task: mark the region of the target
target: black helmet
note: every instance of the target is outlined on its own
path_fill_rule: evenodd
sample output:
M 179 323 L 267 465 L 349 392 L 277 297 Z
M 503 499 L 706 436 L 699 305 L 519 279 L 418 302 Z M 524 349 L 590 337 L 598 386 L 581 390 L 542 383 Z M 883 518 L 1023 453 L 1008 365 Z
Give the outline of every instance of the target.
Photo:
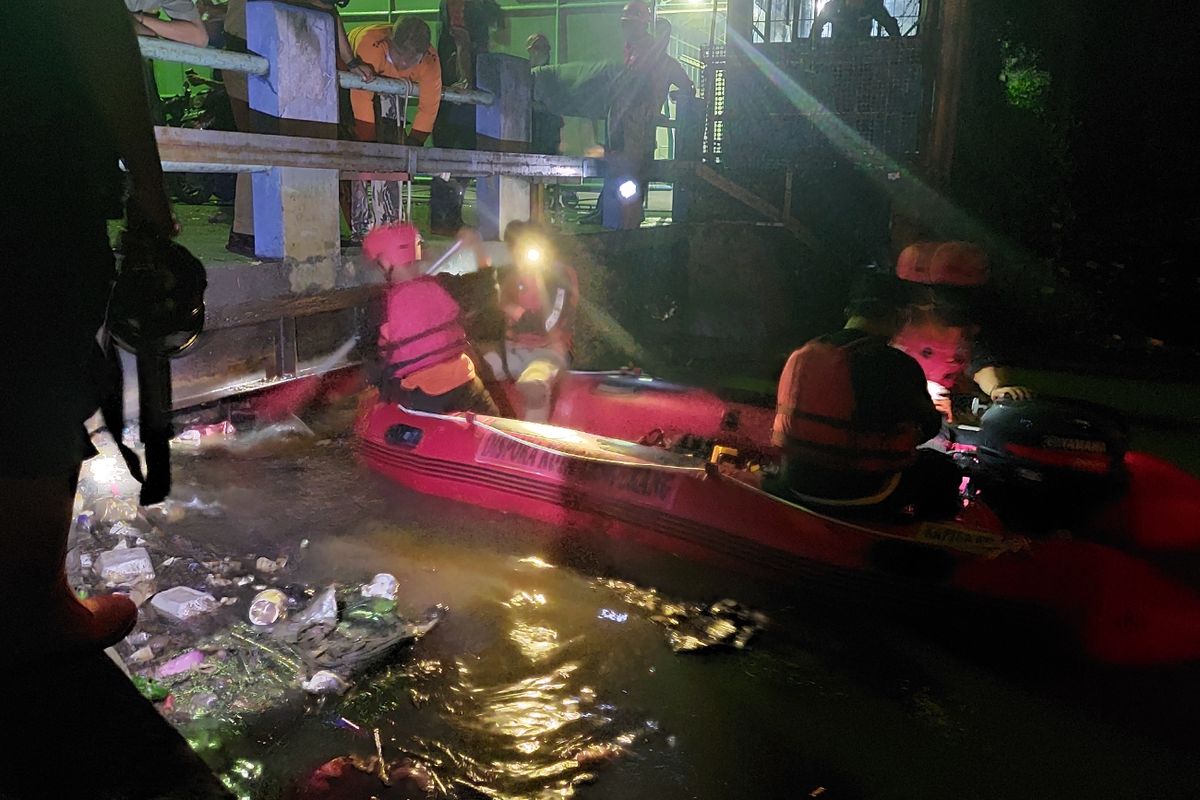
M 204 297 L 207 281 L 203 264 L 185 248 L 177 243 L 158 237 L 132 236 L 127 232 L 122 239 L 123 258 L 110 301 L 107 327 L 114 340 L 124 349 L 140 354 L 173 357 L 185 351 L 197 338 L 202 330 L 205 312 Z

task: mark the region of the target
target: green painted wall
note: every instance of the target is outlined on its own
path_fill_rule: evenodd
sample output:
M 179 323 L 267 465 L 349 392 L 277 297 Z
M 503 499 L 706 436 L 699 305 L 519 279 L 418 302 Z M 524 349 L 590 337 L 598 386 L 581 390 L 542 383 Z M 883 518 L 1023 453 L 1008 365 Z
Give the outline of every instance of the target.
M 596 5 L 596 0 L 561 3 L 557 20 L 553 1 L 540 0 L 526 3 L 500 2 L 507 13 L 507 27 L 493 34 L 492 50 L 525 57 L 525 38 L 535 33 L 543 33 L 551 40 L 555 57 L 560 57 L 559 20 L 566 34 L 566 55 L 560 60 L 589 61 L 616 59 L 621 57 L 622 43 L 619 27 L 619 15 L 622 3 L 618 0 L 601 7 L 579 7 Z M 706 44 L 711 7 L 706 2 L 687 6 L 688 13 L 671 13 L 670 18 L 676 35 L 694 46 Z M 355 0 L 341 13 L 349 29 L 369 21 L 385 21 L 389 8 L 389 0 Z M 186 66 L 159 62 L 154 66 L 161 94 L 170 95 L 180 93 Z M 437 41 L 437 2 L 433 0 L 395 0 L 396 13 L 418 13 L 430 23 Z M 210 71 L 200 70 L 201 74 L 209 75 Z

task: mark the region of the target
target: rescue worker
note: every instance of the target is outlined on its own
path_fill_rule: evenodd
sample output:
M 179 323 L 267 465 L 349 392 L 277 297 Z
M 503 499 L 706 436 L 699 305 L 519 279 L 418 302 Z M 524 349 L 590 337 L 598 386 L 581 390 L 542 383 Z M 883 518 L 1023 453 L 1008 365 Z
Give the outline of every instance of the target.
M 892 275 L 873 271 L 858 281 L 846 309 L 847 322 L 843 330 L 810 341 L 790 356 L 780 379 L 772 442 L 783 450 L 783 466 L 776 493 L 805 504 L 834 508 L 874 508 L 895 511 L 911 506 L 922 516 L 952 515 L 957 505 L 960 474 L 946 455 L 917 447 L 937 434 L 942 422 L 927 392 L 919 364 L 888 344 L 903 323 L 906 304 L 904 286 Z
M 838 40 L 852 39 L 861 40 L 869 38 L 872 30 L 872 22 L 877 22 L 882 30 L 892 37 L 901 37 L 898 20 L 889 13 L 882 0 L 828 0 L 816 16 L 808 37 L 813 40 L 820 38 L 826 25 L 831 25 L 831 37 Z
M 529 152 L 556 156 L 560 152 L 564 117 L 548 112 L 536 104 L 532 111 L 530 147 Z M 529 36 L 526 41 L 526 48 L 530 63 L 531 70 L 550 66 L 552 54 L 549 38 L 544 34 L 539 32 Z
M 657 127 L 665 121 L 662 112 L 671 86 L 676 86 L 683 97 L 694 96 L 694 85 L 678 61 L 668 55 L 672 28 L 667 20 L 659 19 L 652 36 L 649 31 L 650 11 L 641 0 L 632 0 L 622 13 L 622 25 L 626 36 L 625 51 L 625 67 L 611 87 L 612 99 L 609 111 L 606 179 L 598 206 L 603 224 L 610 229 L 636 228 L 642 222 L 645 193 L 645 174 L 654 157 L 657 140 Z
M 420 260 L 420 237 L 412 223 L 402 222 L 373 228 L 363 240 L 363 254 L 383 271 L 388 281 L 383 320 L 379 328 L 380 394 L 383 401 L 398 403 L 408 409 L 438 413 L 470 411 L 497 416 L 499 412 L 491 396 L 477 376 L 474 363 L 468 354 L 469 341 L 460 321 L 461 309 L 447 291 L 431 276 L 422 275 Z
M 555 380 L 559 372 L 570 365 L 573 332 L 579 296 L 576 270 L 554 257 L 548 238 L 529 222 L 512 222 L 505 229 L 504 240 L 513 256 L 514 267 L 501 279 L 501 306 L 506 318 L 505 340 L 494 349 L 485 353 L 484 358 L 497 380 L 514 380 L 523 402 L 523 419 L 534 422 L 546 422 L 550 417 Z
M 479 55 L 489 51 L 491 30 L 504 24 L 503 12 L 494 0 L 442 0 L 439 6 L 437 50 L 441 65 L 443 85 L 463 89 L 476 88 L 475 70 Z M 462 213 L 463 201 L 472 181 L 468 176 L 434 175 L 430 187 L 430 232 L 436 235 L 453 236 L 464 225 Z M 476 106 L 467 104 L 449 103 L 440 109 L 433 129 L 434 145 L 440 148 L 471 150 L 477 149 Z
M 111 0 L 16 6 L 6 9 L 0 53 L 6 78 L 0 91 L 0 104 L 15 112 L 5 116 L 0 168 L 5 187 L 0 241 L 5 257 L 5 290 L 0 295 L 0 354 L 11 379 L 0 397 L 0 418 L 6 450 L 0 469 L 0 542 L 6 568 L 0 587 L 0 604 L 13 612 L 3 661 L 32 667 L 53 657 L 99 651 L 120 641 L 137 622 L 137 608 L 128 597 L 115 593 L 78 600 L 63 569 L 76 485 L 82 461 L 96 454 L 83 425 L 98 407 L 97 340 L 115 272 L 106 220 L 122 216 L 122 181 L 118 158 L 128 170 L 130 190 L 125 206 L 130 225 L 164 240 L 176 234 L 142 79 L 142 61 L 124 6 Z M 49 69 L 29 46 L 33 41 L 59 55 L 54 69 Z
M 917 360 L 925 374 L 928 390 L 940 412 L 948 419 L 952 418 L 951 396 L 973 394 L 976 387 L 994 401 L 1002 399 L 1024 400 L 1034 396 L 1030 388 L 1013 384 L 1006 370 L 994 353 L 979 340 L 979 329 L 973 307 L 989 275 L 988 259 L 983 249 L 973 244 L 959 241 L 937 242 L 920 241 L 906 246 L 897 258 L 896 275 L 908 284 L 911 306 L 908 320 L 893 340 L 893 345 Z
M 370 142 L 389 140 L 410 146 L 423 146 L 432 132 L 441 107 L 442 73 L 439 57 L 431 45 L 432 35 L 428 24 L 416 16 L 404 16 L 393 25 L 381 24 L 364 25 L 351 31 L 349 39 L 354 55 L 381 77 L 410 79 L 417 86 L 419 98 L 410 130 L 406 134 L 405 103 L 395 95 L 384 95 L 364 90 L 351 90 L 350 97 L 358 140 Z M 366 181 L 351 181 L 350 224 L 353 235 L 362 236 L 371 227 L 398 221 L 400 212 L 399 183 L 394 181 L 373 181 L 373 200 L 368 204 Z M 387 125 L 398 126 L 395 136 L 386 135 Z

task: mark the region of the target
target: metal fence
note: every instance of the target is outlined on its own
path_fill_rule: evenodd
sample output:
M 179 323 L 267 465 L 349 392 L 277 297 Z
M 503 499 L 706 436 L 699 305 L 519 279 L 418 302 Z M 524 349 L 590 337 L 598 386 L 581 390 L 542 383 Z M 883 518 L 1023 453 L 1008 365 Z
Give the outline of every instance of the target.
M 809 37 L 816 16 L 828 0 L 755 0 L 752 12 L 752 41 L 757 44 L 793 41 Z M 914 35 L 919 32 L 918 25 L 921 13 L 922 0 L 884 0 L 885 9 L 897 19 L 902 34 L 906 36 Z M 879 36 L 881 32 L 877 22 L 872 25 L 871 36 Z M 829 37 L 831 32 L 826 28 L 822 36 Z
M 897 158 L 909 158 L 918 151 L 923 87 L 919 36 L 897 39 L 875 38 L 854 44 L 823 41 L 813 49 L 790 43 L 758 45 L 757 49 L 798 86 L 804 97 L 788 96 L 749 59 L 718 46 L 704 53 L 705 73 L 703 82 L 708 117 L 704 149 L 706 161 L 747 168 L 794 166 L 829 157 L 831 122 L 843 123 L 868 143 Z

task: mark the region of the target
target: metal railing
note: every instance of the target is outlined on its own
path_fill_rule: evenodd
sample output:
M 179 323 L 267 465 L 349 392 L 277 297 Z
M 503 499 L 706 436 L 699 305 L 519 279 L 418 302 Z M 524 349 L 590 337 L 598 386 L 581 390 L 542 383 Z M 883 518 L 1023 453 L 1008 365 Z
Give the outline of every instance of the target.
M 256 54 L 244 53 L 201 47 L 163 39 L 143 36 L 138 38 L 141 54 L 147 58 L 261 76 L 268 75 L 270 68 L 268 60 Z M 339 85 L 343 88 L 365 90 L 374 92 L 419 98 L 419 86 L 412 81 L 402 78 L 378 77 L 369 82 L 352 73 L 339 71 L 338 76 Z M 448 102 L 473 105 L 492 105 L 496 98 L 489 92 L 475 89 L 465 90 L 444 88 L 442 92 L 442 99 Z

